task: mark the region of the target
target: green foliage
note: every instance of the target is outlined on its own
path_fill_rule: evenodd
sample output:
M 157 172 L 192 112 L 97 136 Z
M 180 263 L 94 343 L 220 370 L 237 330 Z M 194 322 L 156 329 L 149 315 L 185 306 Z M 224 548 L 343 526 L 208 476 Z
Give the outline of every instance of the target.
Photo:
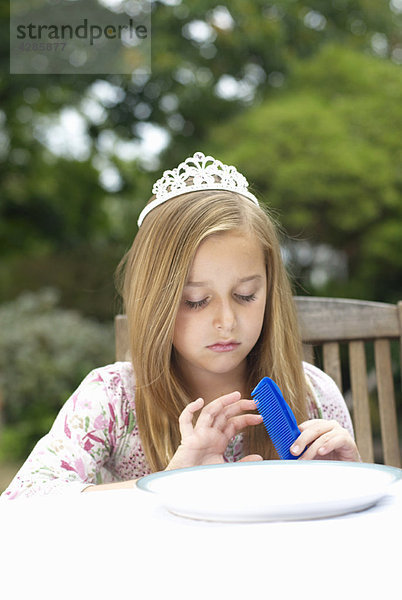
M 400 142 L 402 127 L 402 74 L 399 66 L 346 48 L 327 46 L 320 53 L 309 60 L 295 62 L 294 73 L 285 89 L 275 98 L 269 99 L 218 128 L 211 135 L 212 146 L 225 161 L 238 165 L 255 185 L 256 190 L 279 214 L 279 218 L 290 235 L 310 241 L 315 244 L 327 244 L 346 253 L 348 260 L 349 282 L 342 281 L 343 294 L 382 300 L 395 300 L 402 296 L 401 282 L 402 254 L 397 250 L 402 241 L 400 224 L 402 220 L 402 148 Z M 322 293 L 323 289 L 315 289 L 315 293 Z M 234 131 L 237 142 L 233 145 Z
M 5 165 L 2 174 L 2 189 L 0 231 L 0 241 L 2 253 L 15 255 L 25 251 L 38 252 L 54 248 L 70 248 L 86 239 L 93 239 L 106 231 L 107 223 L 101 202 L 103 192 L 98 183 L 98 174 L 88 160 L 83 162 L 56 158 L 49 156 L 47 161 L 42 158 L 37 144 L 32 144 L 29 148 L 25 147 L 24 154 L 13 152 L 14 159 L 24 156 L 28 164 L 24 170 L 17 164 Z
M 57 307 L 57 291 L 48 289 L 35 294 L 31 293 L 23 295 L 14 302 L 2 305 L 0 311 L 0 388 L 4 404 L 3 411 L 4 427 L 0 436 L 0 459 L 17 459 L 25 457 L 36 441 L 47 432 L 59 409 L 89 371 L 96 367 L 113 361 L 113 334 L 111 325 L 102 325 L 84 318 L 75 312 L 63 310 Z
M 69 252 L 61 251 L 36 255 L 29 254 L 10 257 L 7 261 L 0 261 L 0 303 L 10 301 L 28 290 L 37 291 L 44 287 L 55 287 L 58 291 L 60 297 L 59 302 L 62 307 L 72 309 L 103 322 L 111 322 L 114 315 L 121 310 L 121 304 L 114 283 L 114 273 L 125 249 L 121 244 L 114 243 L 81 244 L 73 248 Z
M 313 56 L 329 43 L 341 43 L 371 54 L 373 35 L 381 36 L 385 56 L 389 58 L 400 43 L 401 15 L 390 9 L 389 3 L 376 0 L 284 0 L 280 2 L 261 0 L 233 0 L 225 5 L 212 0 L 194 0 L 190 2 L 165 3 L 159 0 L 152 3 L 152 76 L 143 78 L 120 75 L 103 76 L 93 75 L 4 75 L 0 82 L 0 252 L 4 255 L 26 252 L 35 253 L 75 246 L 108 234 L 112 227 L 105 204 L 119 197 L 122 211 L 127 209 L 127 198 L 134 204 L 137 213 L 148 197 L 152 178 L 143 173 L 141 159 L 121 163 L 102 149 L 102 135 L 113 133 L 117 138 L 133 141 L 140 137 L 139 125 L 145 122 L 160 125 L 170 134 L 172 142 L 162 159 L 162 167 L 174 164 L 207 140 L 210 129 L 245 110 L 254 102 L 275 95 L 278 85 L 291 73 L 294 59 Z M 81 156 L 53 156 L 46 148 L 46 131 L 63 109 L 75 109 L 84 119 L 89 149 Z M 8 3 L 0 7 L 0 40 L 2 73 L 8 73 Z M 106 161 L 117 167 L 121 178 L 121 186 L 115 193 L 103 188 L 99 180 Z M 229 97 L 216 92 L 225 76 L 239 83 L 243 92 Z M 96 83 L 104 84 L 115 92 L 115 98 L 94 98 L 92 86 Z M 90 119 L 85 109 L 86 100 L 96 104 L 101 113 L 101 118 Z M 196 21 L 202 22 L 209 33 L 198 39 L 191 28 Z M 330 72 L 322 75 L 330 79 Z

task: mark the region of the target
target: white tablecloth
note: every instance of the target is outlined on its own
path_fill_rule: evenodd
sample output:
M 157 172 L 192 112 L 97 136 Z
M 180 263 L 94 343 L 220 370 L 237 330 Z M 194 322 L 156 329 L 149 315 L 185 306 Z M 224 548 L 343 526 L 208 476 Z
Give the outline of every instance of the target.
M 385 599 L 402 598 L 402 480 L 392 486 L 391 493 L 369 510 L 336 518 L 305 521 L 240 524 L 196 521 L 175 516 L 167 512 L 154 495 L 138 490 L 109 491 L 66 497 L 50 497 L 0 502 L 0 588 L 2 597 L 13 600 L 22 598 L 45 599 L 84 598 L 108 599 L 122 597 L 148 599 L 193 599 L 220 600 L 273 598 L 296 599 Z

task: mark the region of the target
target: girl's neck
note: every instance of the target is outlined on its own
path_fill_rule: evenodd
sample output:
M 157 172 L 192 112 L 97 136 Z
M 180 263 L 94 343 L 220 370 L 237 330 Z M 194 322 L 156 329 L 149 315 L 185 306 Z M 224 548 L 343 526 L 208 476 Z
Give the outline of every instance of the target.
M 201 380 L 188 374 L 184 378 L 192 400 L 200 397 L 204 399 L 205 404 L 206 404 L 226 394 L 236 391 L 241 393 L 242 398 L 248 398 L 250 393 L 247 386 L 246 365 L 230 373 L 221 374 L 215 373 L 204 373 Z

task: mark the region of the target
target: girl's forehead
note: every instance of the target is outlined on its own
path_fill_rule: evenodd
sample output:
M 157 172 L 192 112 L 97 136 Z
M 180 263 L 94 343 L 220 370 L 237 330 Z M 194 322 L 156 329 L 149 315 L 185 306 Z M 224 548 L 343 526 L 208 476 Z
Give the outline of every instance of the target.
M 236 230 L 232 230 L 214 233 L 203 240 L 198 247 L 196 252 L 196 256 L 203 251 L 212 251 L 219 249 L 219 251 L 229 248 L 237 247 L 243 251 L 258 252 L 262 252 L 262 245 L 256 236 L 251 231 L 234 229 Z
M 205 273 L 230 270 L 243 272 L 264 270 L 265 261 L 262 246 L 256 237 L 246 233 L 230 231 L 212 235 L 204 240 L 197 249 L 189 274 L 189 281 L 196 275 Z

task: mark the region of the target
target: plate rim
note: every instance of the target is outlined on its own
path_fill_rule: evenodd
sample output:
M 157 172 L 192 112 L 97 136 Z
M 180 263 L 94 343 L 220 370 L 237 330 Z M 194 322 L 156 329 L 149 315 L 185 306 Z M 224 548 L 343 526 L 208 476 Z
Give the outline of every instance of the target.
M 388 485 L 391 485 L 402 478 L 402 469 L 393 466 L 374 463 L 369 463 L 346 461 L 314 460 L 304 460 L 299 462 L 292 460 L 282 460 L 277 460 L 250 461 L 240 462 L 241 461 L 206 465 L 201 465 L 176 469 L 155 472 L 143 476 L 136 481 L 136 487 L 143 491 L 154 494 L 158 494 L 158 491 L 150 489 L 149 486 L 155 480 L 162 479 L 173 476 L 179 476 L 188 472 L 231 468 L 243 468 L 248 466 L 257 465 L 264 466 L 265 469 L 270 466 L 274 468 L 285 464 L 304 467 L 311 466 L 314 468 L 327 465 L 331 468 L 353 468 L 387 472 L 393 475 Z

